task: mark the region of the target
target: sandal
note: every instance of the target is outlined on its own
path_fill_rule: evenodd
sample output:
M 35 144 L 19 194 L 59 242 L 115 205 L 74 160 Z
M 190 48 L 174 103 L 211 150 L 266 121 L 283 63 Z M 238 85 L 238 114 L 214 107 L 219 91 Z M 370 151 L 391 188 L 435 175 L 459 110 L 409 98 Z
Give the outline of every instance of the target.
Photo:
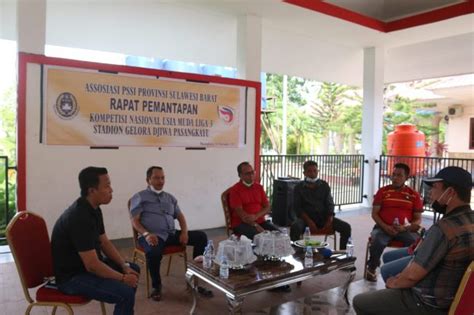
M 213 297 L 213 293 L 212 291 L 200 286 L 198 286 L 197 290 L 200 295 L 206 298 L 209 298 Z

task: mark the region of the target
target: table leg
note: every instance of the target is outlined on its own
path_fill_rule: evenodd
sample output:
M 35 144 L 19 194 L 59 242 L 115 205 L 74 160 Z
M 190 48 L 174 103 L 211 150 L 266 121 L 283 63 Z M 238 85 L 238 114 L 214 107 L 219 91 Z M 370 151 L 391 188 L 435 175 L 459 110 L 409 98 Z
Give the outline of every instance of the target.
M 228 307 L 229 313 L 230 314 L 234 315 L 235 314 L 242 314 L 242 305 L 244 298 L 240 297 L 232 298 L 229 296 L 227 296 Z
M 348 291 L 350 283 L 352 282 L 355 277 L 356 273 L 356 268 L 354 267 L 352 267 L 348 269 L 345 271 L 349 272 L 349 276 L 346 282 L 343 287 L 344 291 L 344 300 L 349 307 L 350 303 L 348 299 Z
M 197 286 L 195 281 L 194 280 L 194 274 L 193 274 L 188 271 L 187 270 L 185 277 L 186 277 L 186 281 L 188 285 L 191 289 L 193 297 L 193 302 L 192 307 L 190 311 L 190 315 L 194 314 L 195 309 L 197 304 Z

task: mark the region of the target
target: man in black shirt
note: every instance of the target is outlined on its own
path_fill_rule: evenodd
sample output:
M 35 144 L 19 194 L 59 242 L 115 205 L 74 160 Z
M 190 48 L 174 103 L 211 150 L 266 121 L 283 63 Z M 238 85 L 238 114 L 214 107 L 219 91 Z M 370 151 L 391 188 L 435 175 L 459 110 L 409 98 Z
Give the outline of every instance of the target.
M 134 314 L 135 295 L 139 274 L 139 268 L 136 264 L 126 263 L 105 233 L 102 212 L 99 205 L 111 203 L 112 195 L 111 183 L 106 168 L 88 167 L 79 172 L 79 182 L 81 190 L 81 197 L 74 202 L 58 219 L 53 229 L 52 238 L 52 251 L 55 277 L 59 290 L 67 294 L 78 295 L 108 303 L 115 304 L 114 314 Z M 103 252 L 107 258 L 102 257 Z
M 290 235 L 292 240 L 296 240 L 300 239 L 306 227 L 309 227 L 311 234 L 315 234 L 324 229 L 331 226 L 336 231 L 340 233 L 340 249 L 345 249 L 349 238 L 351 235 L 351 226 L 347 223 L 339 219 L 334 217 L 334 204 L 329 185 L 324 180 L 318 179 L 318 164 L 314 161 L 306 161 L 303 166 L 305 178 L 303 182 L 297 184 L 294 190 L 294 199 L 293 208 L 298 218 L 291 227 Z

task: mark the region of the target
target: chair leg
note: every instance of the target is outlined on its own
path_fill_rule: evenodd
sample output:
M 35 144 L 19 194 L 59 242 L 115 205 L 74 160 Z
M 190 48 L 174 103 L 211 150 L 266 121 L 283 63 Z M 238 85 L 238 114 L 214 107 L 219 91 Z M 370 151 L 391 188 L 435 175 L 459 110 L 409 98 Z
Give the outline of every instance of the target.
M 337 234 L 335 233 L 333 234 L 334 240 L 334 250 L 337 250 Z
M 100 302 L 101 309 L 102 315 L 106 315 L 106 310 L 104 302 Z
M 52 315 L 55 315 L 56 314 L 57 306 L 54 306 L 52 311 Z
M 370 241 L 367 242 L 365 258 L 364 269 L 364 279 L 366 278 L 367 272 L 367 267 L 368 257 L 370 245 Z
M 167 269 L 166 276 L 169 276 L 169 273 L 171 265 L 173 255 L 169 255 L 169 257 Z
M 33 304 L 29 304 L 26 310 L 25 311 L 25 315 L 29 315 L 33 306 L 35 305 Z

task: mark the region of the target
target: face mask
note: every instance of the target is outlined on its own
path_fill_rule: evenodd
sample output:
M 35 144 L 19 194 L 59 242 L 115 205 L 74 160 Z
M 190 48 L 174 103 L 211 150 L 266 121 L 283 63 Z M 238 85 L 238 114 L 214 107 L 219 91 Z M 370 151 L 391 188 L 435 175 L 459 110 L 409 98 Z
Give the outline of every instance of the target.
M 164 191 L 162 190 L 157 190 L 152 186 L 151 185 L 149 186 L 151 191 L 155 192 L 156 194 L 160 194 Z
M 439 198 L 433 202 L 431 206 L 433 210 L 434 211 L 444 215 L 446 213 L 447 207 L 449 203 L 451 200 L 451 198 L 448 200 L 446 204 L 443 205 L 437 200 L 441 199 L 448 190 L 445 190 Z
M 315 178 L 305 177 L 305 181 L 309 183 L 315 183 L 320 179 L 317 177 Z
M 248 183 L 244 181 L 241 182 L 247 187 L 251 187 L 253 185 L 253 181 L 252 183 Z

